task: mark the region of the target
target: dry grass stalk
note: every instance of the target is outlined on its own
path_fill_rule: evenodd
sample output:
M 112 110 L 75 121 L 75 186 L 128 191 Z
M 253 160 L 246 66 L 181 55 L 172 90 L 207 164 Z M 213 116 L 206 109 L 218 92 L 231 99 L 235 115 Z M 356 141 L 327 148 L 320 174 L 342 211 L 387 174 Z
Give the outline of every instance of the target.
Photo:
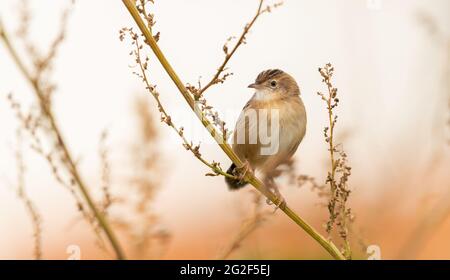
M 156 245 L 163 249 L 166 247 L 170 239 L 170 234 L 159 225 L 159 217 L 154 208 L 154 204 L 157 193 L 161 184 L 161 169 L 159 165 L 161 161 L 159 151 L 156 144 L 159 135 L 155 126 L 155 119 L 150 109 L 148 99 L 142 97 L 136 98 L 134 109 L 138 125 L 138 134 L 130 151 L 133 172 L 128 181 L 129 191 L 130 196 L 126 203 L 127 210 L 131 211 L 130 219 L 119 221 L 122 228 L 128 237 L 133 249 L 133 258 L 143 259 L 154 258 L 162 253 L 157 251 Z
M 33 249 L 34 258 L 38 260 L 42 259 L 42 219 L 40 214 L 35 204 L 26 193 L 25 182 L 25 175 L 26 169 L 25 164 L 23 159 L 22 148 L 22 131 L 18 128 L 17 135 L 17 142 L 18 146 L 16 151 L 17 177 L 17 194 L 20 200 L 23 202 L 27 212 L 32 222 L 33 228 L 34 250 Z
M 10 95 L 9 100 L 24 128 L 29 134 L 31 142 L 31 147 L 47 161 L 56 180 L 70 190 L 76 199 L 78 208 L 86 219 L 93 225 L 96 232 L 100 230 L 105 234 L 118 258 L 123 260 L 124 254 L 108 222 L 97 206 L 89 193 L 89 189 L 79 171 L 77 165 L 63 137 L 53 112 L 52 97 L 57 86 L 50 80 L 54 59 L 66 33 L 68 15 L 72 9 L 72 4 L 63 12 L 59 31 L 46 54 L 41 54 L 28 38 L 28 27 L 30 15 L 24 4 L 22 17 L 27 19 L 22 24 L 19 30 L 19 37 L 24 44 L 31 61 L 32 67 L 27 67 L 23 58 L 21 58 L 12 44 L 4 27 L 0 21 L 0 38 L 4 43 L 9 53 L 25 78 L 30 84 L 36 97 L 37 102 L 28 113 L 23 113 L 20 104 Z M 44 143 L 49 143 L 47 148 Z
M 297 176 L 296 181 L 297 185 L 300 187 L 307 185 L 309 185 L 311 189 L 311 191 L 316 192 L 318 196 L 322 198 L 323 197 L 329 198 L 330 196 L 330 192 L 326 189 L 326 185 L 324 184 L 319 184 L 315 178 L 311 176 L 302 174 L 302 175 Z
M 124 28 L 120 30 L 120 37 L 121 41 L 128 34 L 132 40 L 132 44 L 135 49 L 129 54 L 133 56 L 139 68 L 139 72 L 132 72 L 144 82 L 146 88 L 156 101 L 158 110 L 161 116 L 160 120 L 174 130 L 179 137 L 181 138 L 183 147 L 190 152 L 205 165 L 211 169 L 212 173 L 207 173 L 206 176 L 217 176 L 222 175 L 228 177 L 235 178 L 235 176 L 226 173 L 221 167 L 220 163 L 214 162 L 215 161 L 210 162 L 204 159 L 200 151 L 200 144 L 195 145 L 184 136 L 184 128 L 176 126 L 172 120 L 171 116 L 167 112 L 163 106 L 159 98 L 160 94 L 156 89 L 156 86 L 150 83 L 147 74 L 149 57 L 147 56 L 143 57 L 143 46 L 140 41 L 138 34 L 134 32 L 132 28 Z
M 253 207 L 251 215 L 245 219 L 242 223 L 238 232 L 236 235 L 220 254 L 217 259 L 228 259 L 231 254 L 238 250 L 246 239 L 254 232 L 261 227 L 268 217 L 274 213 L 270 211 L 262 211 L 261 206 L 262 196 L 258 193 L 254 191 Z
M 182 138 L 186 149 L 190 150 L 198 159 L 212 169 L 213 175 L 232 176 L 222 171 L 216 163 L 207 163 L 199 154 L 199 146 L 194 146 L 185 140 L 181 129 L 178 129 L 172 122 L 170 117 L 165 110 L 159 100 L 159 93 L 156 91 L 155 86 L 150 84 L 145 73 L 148 66 L 148 58 L 142 59 L 140 55 L 143 48 L 139 43 L 139 40 L 143 40 L 151 49 L 190 107 L 210 134 L 216 141 L 219 146 L 225 153 L 238 167 L 242 167 L 243 163 L 232 150 L 230 145 L 222 140 L 227 139 L 220 132 L 213 123 L 203 112 L 196 102 L 196 95 L 186 87 L 168 61 L 159 47 L 151 30 L 145 22 L 145 18 L 136 7 L 136 3 L 131 0 L 123 0 L 124 4 L 133 18 L 142 33 L 142 38 L 130 28 L 125 28 L 121 30 L 120 38 L 123 39 L 127 33 L 131 35 L 132 41 L 135 49 L 131 54 L 137 55 L 136 61 L 141 71 L 138 75 L 145 83 L 146 87 L 155 99 L 164 122 L 175 130 Z M 282 211 L 314 239 L 332 256 L 337 259 L 345 259 L 337 247 L 325 238 L 288 207 L 286 203 L 279 207 Z M 244 179 L 252 185 L 272 202 L 276 205 L 280 205 L 279 198 L 265 187 L 261 181 L 252 174 L 247 174 Z
M 334 72 L 334 67 L 330 64 L 326 64 L 324 68 L 319 68 L 319 71 L 327 88 L 327 95 L 318 91 L 318 94 L 326 104 L 327 108 L 329 125 L 324 130 L 324 134 L 325 140 L 329 147 L 328 149 L 330 156 L 330 170 L 327 175 L 326 184 L 329 184 L 331 194 L 328 205 L 329 215 L 329 219 L 326 225 L 326 230 L 329 235 L 337 224 L 338 232 L 343 241 L 343 253 L 347 258 L 351 258 L 351 252 L 350 243 L 348 239 L 348 224 L 353 219 L 351 209 L 347 207 L 347 202 L 351 192 L 348 185 L 348 180 L 351 173 L 351 168 L 348 164 L 347 160 L 347 156 L 341 145 L 335 143 L 335 127 L 337 120 L 337 116 L 333 110 L 338 106 L 339 102 L 337 95 L 337 88 L 333 87 L 332 83 L 332 79 Z
M 103 198 L 101 203 L 100 208 L 102 212 L 105 216 L 108 216 L 108 210 L 113 203 L 113 198 L 111 192 L 111 170 L 109 156 L 109 149 L 107 145 L 108 131 L 104 130 L 101 134 L 99 142 L 99 150 L 98 150 L 101 166 L 101 183 L 102 181 L 101 189 L 103 194 Z
M 284 2 L 279 2 L 274 4 L 270 6 L 263 7 L 264 0 L 260 0 L 259 5 L 257 11 L 255 15 L 250 22 L 246 24 L 241 34 L 234 45 L 230 50 L 229 44 L 233 39 L 237 38 L 233 36 L 229 37 L 223 47 L 224 56 L 224 60 L 217 70 L 212 78 L 206 85 L 202 87 L 200 83 L 198 89 L 194 93 L 194 97 L 197 99 L 201 97 L 205 91 L 206 91 L 212 86 L 218 84 L 224 83 L 227 78 L 234 74 L 231 72 L 226 72 L 228 63 L 234 54 L 237 50 L 242 44 L 246 44 L 246 37 L 248 33 L 256 21 L 261 15 L 265 13 L 269 13 L 275 8 L 281 6 Z

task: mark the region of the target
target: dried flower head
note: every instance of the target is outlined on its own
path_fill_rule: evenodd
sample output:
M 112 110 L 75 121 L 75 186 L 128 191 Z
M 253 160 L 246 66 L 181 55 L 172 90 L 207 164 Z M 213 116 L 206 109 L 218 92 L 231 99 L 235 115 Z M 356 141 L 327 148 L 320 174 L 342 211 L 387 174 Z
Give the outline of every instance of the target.
M 318 91 L 318 94 L 326 104 L 327 108 L 329 125 L 324 128 L 324 135 L 325 141 L 328 145 L 331 169 L 328 173 L 326 182 L 330 187 L 330 195 L 328 205 L 329 219 L 326 225 L 326 230 L 329 235 L 337 225 L 337 231 L 343 242 L 343 253 L 347 258 L 351 258 L 351 252 L 348 233 L 348 223 L 353 220 L 353 216 L 351 212 L 351 208 L 347 207 L 348 198 L 351 192 L 348 185 L 349 176 L 351 175 L 351 168 L 348 164 L 347 155 L 344 151 L 342 145 L 335 144 L 335 126 L 337 122 L 337 115 L 333 112 L 339 103 L 339 98 L 337 97 L 338 89 L 332 86 L 332 79 L 334 72 L 334 67 L 329 63 L 323 68 L 319 68 L 319 72 L 322 77 L 322 82 L 326 84 L 327 88 L 327 95 Z

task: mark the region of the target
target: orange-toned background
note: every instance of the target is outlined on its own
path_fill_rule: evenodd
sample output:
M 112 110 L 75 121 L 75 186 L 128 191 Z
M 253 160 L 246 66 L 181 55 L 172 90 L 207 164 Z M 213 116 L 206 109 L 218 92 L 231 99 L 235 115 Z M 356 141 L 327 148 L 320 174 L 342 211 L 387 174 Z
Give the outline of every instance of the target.
M 311 175 L 323 181 L 326 173 L 326 147 L 322 137 L 326 116 L 323 105 L 316 92 L 323 89 L 317 68 L 331 61 L 336 69 L 335 80 L 340 96 L 338 131 L 353 170 L 350 182 L 353 191 L 350 204 L 356 216 L 354 229 L 367 245 L 374 244 L 380 246 L 382 258 L 450 259 L 450 174 L 449 128 L 445 124 L 449 116 L 449 52 L 450 2 L 443 0 L 381 0 L 380 10 L 369 5 L 366 0 L 336 1 L 286 1 L 284 6 L 258 20 L 247 41 L 229 64 L 234 74 L 225 84 L 211 89 L 207 99 L 219 112 L 227 112 L 230 125 L 252 93 L 246 87 L 262 69 L 278 67 L 290 73 L 299 81 L 309 118 L 307 135 L 296 154 L 297 172 Z M 129 146 L 134 143 L 137 128 L 132 106 L 137 95 L 144 95 L 143 86 L 132 73 L 133 60 L 128 56 L 129 44 L 118 41 L 118 29 L 134 24 L 120 1 L 96 1 L 78 0 L 70 22 L 66 40 L 56 61 L 54 80 L 59 84 L 55 99 L 55 113 L 68 143 L 79 162 L 82 173 L 97 194 L 100 185 L 98 143 L 102 129 L 108 128 L 114 192 L 119 195 L 128 194 L 126 176 L 129 172 Z M 159 136 L 156 145 L 160 151 L 160 171 L 148 175 L 159 177 L 161 182 L 154 206 L 159 226 L 171 235 L 166 245 L 156 244 L 151 257 L 167 259 L 194 258 L 214 258 L 233 238 L 251 208 L 250 188 L 237 192 L 228 192 L 222 178 L 203 177 L 207 170 L 183 148 L 171 131 L 160 125 L 155 113 Z M 154 11 L 161 36 L 160 45 L 185 82 L 196 83 L 200 75 L 207 80 L 222 60 L 222 44 L 231 35 L 237 35 L 255 11 L 257 1 L 174 0 L 157 2 Z M 14 157 L 16 120 L 5 96 L 11 92 L 26 105 L 33 99 L 31 91 L 2 45 L 0 52 L 0 259 L 32 259 L 32 227 L 24 208 L 14 191 L 16 176 Z M 112 257 L 99 249 L 91 230 L 80 218 L 70 193 L 55 183 L 45 162 L 29 150 L 25 155 L 27 170 L 26 185 L 28 193 L 43 215 L 43 258 L 67 259 L 66 247 L 72 244 L 80 246 L 83 259 Z M 328 258 L 325 252 L 280 212 L 273 216 L 256 231 L 232 254 L 231 258 Z M 31 1 L 35 18 L 31 27 L 34 41 L 43 49 L 54 36 L 65 1 Z M 151 62 L 151 75 L 162 94 L 162 98 L 178 124 L 187 127 L 187 136 L 201 129 L 200 125 L 190 121 L 192 115 L 159 65 Z M 318 205 L 321 201 L 308 187 L 298 188 L 286 183 L 281 189 L 289 204 L 302 216 L 319 229 L 327 219 L 326 209 Z M 18 22 L 17 0 L 0 1 L 0 16 L 7 27 L 13 31 Z M 202 154 L 227 166 L 229 162 L 216 146 L 205 143 L 202 147 Z M 355 239 L 354 251 L 358 258 L 367 258 Z M 112 207 L 112 215 L 125 216 L 120 207 Z M 122 234 L 121 241 L 130 250 L 126 236 Z M 433 23 L 438 29 L 428 28 Z

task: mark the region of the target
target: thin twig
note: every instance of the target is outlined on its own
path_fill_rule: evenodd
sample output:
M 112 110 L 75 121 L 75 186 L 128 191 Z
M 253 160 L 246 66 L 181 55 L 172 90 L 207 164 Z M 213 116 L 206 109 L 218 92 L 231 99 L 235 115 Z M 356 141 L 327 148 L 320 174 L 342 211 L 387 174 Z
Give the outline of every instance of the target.
M 150 31 L 146 26 L 135 6 L 134 0 L 122 0 L 131 15 L 146 39 L 146 43 L 150 46 L 153 52 L 184 98 L 185 100 L 204 126 L 215 140 L 219 146 L 224 152 L 238 167 L 242 167 L 243 163 L 233 151 L 230 145 L 223 142 L 223 136 L 214 127 L 208 119 L 204 117 L 201 110 L 198 109 L 194 99 L 186 88 L 185 85 L 174 70 L 157 44 Z M 249 172 L 243 179 L 252 185 L 272 202 L 276 205 L 281 205 L 280 209 L 314 239 L 332 256 L 336 259 L 346 259 L 335 245 L 324 237 L 288 207 L 287 204 L 281 204 L 278 197 L 267 189 L 259 179 Z
M 111 206 L 113 202 L 113 198 L 111 192 L 111 168 L 109 158 L 109 150 L 106 143 L 108 138 L 108 131 L 104 130 L 101 134 L 99 142 L 99 150 L 98 150 L 101 166 L 101 186 L 103 197 L 101 204 L 101 212 L 106 216 L 108 216 L 108 211 Z
M 54 132 L 58 146 L 61 148 L 64 160 L 67 164 L 69 170 L 73 177 L 73 180 L 78 187 L 80 192 L 95 218 L 105 234 L 115 252 L 118 259 L 125 259 L 124 253 L 114 233 L 105 217 L 100 212 L 94 202 L 85 183 L 81 176 L 70 152 L 67 146 L 54 116 L 46 95 L 39 82 L 37 77 L 32 76 L 10 42 L 9 37 L 2 23 L 0 21 L 0 36 L 13 60 L 25 78 L 30 84 L 36 96 L 43 114 L 45 115 L 49 122 L 51 130 Z
M 323 80 L 321 81 L 327 85 L 327 95 L 320 92 L 317 94 L 326 102 L 328 117 L 328 125 L 324 130 L 324 134 L 325 140 L 328 144 L 328 149 L 330 156 L 330 161 L 331 169 L 328 173 L 326 181 L 330 186 L 330 197 L 328 205 L 328 209 L 330 214 L 326 229 L 329 236 L 335 224 L 339 225 L 339 234 L 344 243 L 343 249 L 345 257 L 351 259 L 351 250 L 348 238 L 348 229 L 347 225 L 348 221 L 352 219 L 351 209 L 346 206 L 350 191 L 347 184 L 349 176 L 351 175 L 351 169 L 347 164 L 347 156 L 342 147 L 334 143 L 335 137 L 335 127 L 337 120 L 337 115 L 334 114 L 334 109 L 339 105 L 339 99 L 337 96 L 338 89 L 333 86 L 331 81 L 334 73 L 334 67 L 329 63 L 323 68 L 318 68 Z M 336 176 L 339 172 L 340 176 Z
M 184 148 L 189 151 L 204 164 L 210 168 L 214 173 L 208 173 L 207 176 L 213 176 L 220 175 L 234 179 L 236 179 L 236 177 L 223 171 L 219 163 L 213 162 L 211 163 L 204 159 L 199 151 L 200 147 L 199 145 L 194 146 L 193 143 L 188 141 L 185 136 L 183 127 L 179 128 L 176 126 L 162 104 L 159 98 L 160 94 L 157 91 L 155 86 L 150 84 L 148 77 L 146 72 L 148 64 L 148 57 L 143 62 L 141 52 L 142 46 L 139 42 L 138 37 L 132 30 L 122 29 L 121 33 L 128 31 L 133 40 L 133 43 L 135 46 L 134 54 L 136 58 L 136 62 L 139 66 L 140 70 L 140 74 L 135 72 L 138 77 L 142 79 L 146 86 L 146 88 L 151 94 L 157 103 L 158 110 L 161 114 L 161 121 L 165 123 L 175 131 L 178 136 L 182 139 L 183 145 Z
M 33 227 L 34 249 L 34 259 L 38 260 L 42 259 L 42 226 L 41 228 L 42 221 L 41 216 L 35 204 L 26 193 L 25 184 L 25 164 L 23 158 L 22 149 L 22 145 L 21 133 L 20 128 L 17 133 L 18 142 L 18 146 L 16 151 L 17 173 L 17 193 L 18 197 L 22 200 L 29 215 L 30 215 Z
M 246 43 L 246 37 L 248 33 L 256 21 L 263 13 L 272 11 L 270 6 L 263 9 L 264 0 L 260 0 L 257 11 L 255 15 L 249 23 L 245 26 L 243 31 L 233 48 L 229 52 L 227 44 L 233 37 L 230 37 L 225 44 L 223 48 L 225 55 L 224 60 L 217 70 L 215 74 L 209 82 L 205 86 L 200 88 L 198 93 L 200 97 L 207 90 L 212 86 L 219 83 L 223 83 L 225 80 L 231 73 L 224 74 L 221 78 L 222 73 L 226 70 L 226 66 L 236 51 L 241 45 Z M 281 2 L 274 5 L 274 7 L 280 6 L 282 2 Z
M 138 133 L 129 152 L 133 174 L 127 180 L 129 186 L 130 198 L 134 196 L 134 199 L 126 199 L 125 203 L 131 211 L 132 215 L 121 222 L 122 227 L 129 238 L 129 242 L 132 246 L 133 258 L 154 258 L 156 253 L 159 257 L 164 252 L 171 238 L 171 234 L 168 230 L 164 229 L 160 222 L 161 218 L 155 210 L 154 205 L 158 191 L 163 184 L 162 179 L 166 176 L 162 176 L 163 171 L 160 167 L 162 160 L 158 148 L 156 144 L 159 138 L 158 131 L 155 126 L 155 119 L 150 107 L 147 96 L 140 95 L 136 98 L 134 107 L 138 126 Z M 159 253 L 156 249 L 160 248 Z
M 275 212 L 265 212 L 261 211 L 261 196 L 259 193 L 255 193 L 255 197 L 253 202 L 253 206 L 252 215 L 246 219 L 242 223 L 239 231 L 233 239 L 219 256 L 218 259 L 227 259 L 234 251 L 238 250 L 245 239 L 246 239 L 261 226 L 266 219 L 266 217 L 274 213 Z

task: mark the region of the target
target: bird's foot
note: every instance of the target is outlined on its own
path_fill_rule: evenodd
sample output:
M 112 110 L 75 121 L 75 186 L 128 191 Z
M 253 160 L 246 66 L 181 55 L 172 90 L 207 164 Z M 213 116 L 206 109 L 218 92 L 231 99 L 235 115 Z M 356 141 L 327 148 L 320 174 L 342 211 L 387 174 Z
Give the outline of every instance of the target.
M 269 184 L 269 190 L 272 192 L 271 190 L 273 190 L 273 194 L 276 196 L 277 200 L 276 206 L 274 210 L 274 214 L 279 208 L 283 208 L 286 207 L 287 204 L 285 199 L 282 195 L 277 186 L 273 184 Z M 269 199 L 266 200 L 266 201 L 268 205 L 273 205 L 272 201 Z
M 275 194 L 277 198 L 278 202 L 277 200 L 276 206 L 273 212 L 275 213 L 278 209 L 286 207 L 287 203 L 285 199 L 282 195 L 278 188 L 274 188 Z
M 243 182 L 245 178 L 248 173 L 253 173 L 252 168 L 250 164 L 246 159 L 243 163 L 244 164 L 240 167 L 236 167 L 237 175 L 237 179 L 238 177 L 239 182 Z
M 284 197 L 282 196 L 277 197 L 278 199 L 278 203 L 277 203 L 275 208 L 273 212 L 275 213 L 278 209 L 283 208 L 285 208 L 287 204 L 287 203 Z

